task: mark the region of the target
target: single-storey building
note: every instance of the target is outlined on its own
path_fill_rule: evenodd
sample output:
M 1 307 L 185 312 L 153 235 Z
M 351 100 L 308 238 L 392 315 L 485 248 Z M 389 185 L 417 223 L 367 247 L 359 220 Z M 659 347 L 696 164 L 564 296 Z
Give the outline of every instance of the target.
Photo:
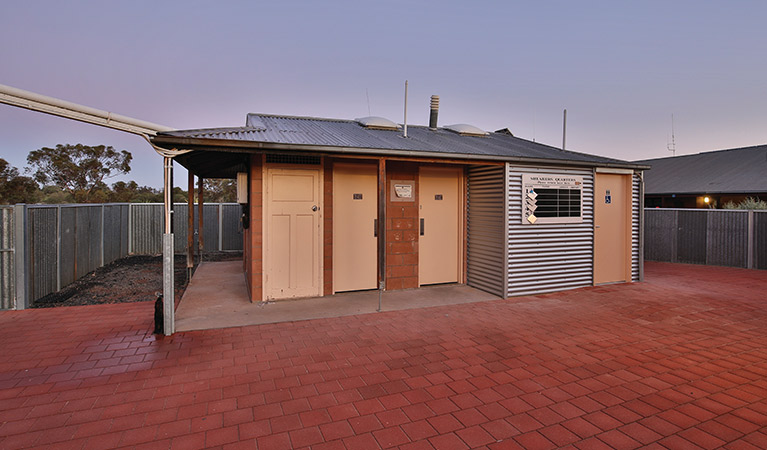
M 345 120 L 249 113 L 245 127 L 186 130 L 161 132 L 150 140 L 158 147 L 188 151 L 174 159 L 201 178 L 237 178 L 243 188 L 244 266 L 251 301 L 323 296 L 340 292 L 373 289 L 398 290 L 445 283 L 463 283 L 504 297 L 547 292 L 607 283 L 638 281 L 642 276 L 642 180 L 644 165 L 564 150 L 518 138 L 505 129 L 489 133 L 467 124 L 438 127 L 434 109 L 429 126 L 403 126 L 379 117 Z
M 767 201 L 767 145 L 706 152 L 696 154 L 636 161 L 637 164 L 652 166 L 652 170 L 647 172 L 645 179 L 645 207 L 680 208 L 698 208 L 721 207 L 728 202 L 738 203 L 750 197 Z

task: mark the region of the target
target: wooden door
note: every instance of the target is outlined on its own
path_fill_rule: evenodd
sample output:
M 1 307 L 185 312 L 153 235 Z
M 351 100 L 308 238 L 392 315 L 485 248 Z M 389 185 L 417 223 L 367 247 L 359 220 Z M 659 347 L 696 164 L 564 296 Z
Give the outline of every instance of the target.
M 459 282 L 459 271 L 461 236 L 461 173 L 460 169 L 421 167 L 419 179 L 420 222 L 419 239 L 419 285 Z
M 321 247 L 322 218 L 321 209 L 321 171 L 317 169 L 300 168 L 268 167 L 266 181 L 266 196 L 264 233 L 265 299 L 275 299 L 314 296 L 322 296 L 321 269 L 322 252 Z
M 377 218 L 377 165 L 335 164 L 333 170 L 333 287 L 335 292 L 374 289 L 377 285 L 377 239 L 375 226 Z
M 594 261 L 594 284 L 601 284 L 619 282 L 627 282 L 631 280 L 631 174 L 596 173 L 595 181 L 594 210 L 595 214 Z

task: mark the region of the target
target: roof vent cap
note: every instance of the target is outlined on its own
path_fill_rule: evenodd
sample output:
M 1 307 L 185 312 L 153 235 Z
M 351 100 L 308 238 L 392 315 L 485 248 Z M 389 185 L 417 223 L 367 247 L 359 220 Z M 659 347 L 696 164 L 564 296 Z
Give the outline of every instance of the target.
M 389 130 L 397 130 L 401 128 L 399 125 L 385 118 L 376 116 L 369 116 L 355 119 L 359 124 L 366 128 L 374 129 Z
M 444 128 L 459 134 L 467 136 L 487 136 L 489 133 L 476 127 L 472 125 L 466 124 L 455 124 L 445 126 Z

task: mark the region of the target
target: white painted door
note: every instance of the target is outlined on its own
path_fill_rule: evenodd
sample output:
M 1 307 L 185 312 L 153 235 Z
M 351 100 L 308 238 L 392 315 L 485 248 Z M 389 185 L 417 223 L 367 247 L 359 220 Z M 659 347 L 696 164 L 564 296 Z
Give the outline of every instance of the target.
M 293 168 L 268 168 L 266 180 L 265 233 L 264 269 L 265 273 L 265 299 L 276 299 L 322 295 L 321 261 L 322 257 L 321 238 L 322 229 L 321 198 L 321 171 L 317 169 Z

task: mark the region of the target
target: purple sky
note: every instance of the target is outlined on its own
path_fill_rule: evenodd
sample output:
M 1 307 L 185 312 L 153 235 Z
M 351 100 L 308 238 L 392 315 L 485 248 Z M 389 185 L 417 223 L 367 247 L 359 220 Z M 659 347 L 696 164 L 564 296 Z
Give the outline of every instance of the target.
M 409 80 L 409 123 L 427 124 L 429 95 L 441 95 L 440 124 L 469 123 L 489 131 L 507 127 L 520 137 L 560 147 L 562 138 L 562 109 L 568 109 L 567 149 L 629 160 L 670 156 L 671 113 L 675 119 L 677 155 L 767 143 L 767 32 L 762 21 L 767 15 L 767 3 L 760 1 L 527 2 L 377 1 L 249 1 L 235 2 L 165 1 L 67 1 L 3 0 L 0 4 L 0 83 L 180 129 L 244 125 L 247 112 L 255 112 L 353 119 L 371 114 L 402 122 L 404 81 Z M 161 186 L 161 158 L 139 137 L 0 104 L 0 156 L 21 168 L 29 151 L 62 143 L 105 144 L 133 152 L 133 171 L 125 178 L 156 187 Z M 177 184 L 185 186 L 186 172 L 176 170 Z

